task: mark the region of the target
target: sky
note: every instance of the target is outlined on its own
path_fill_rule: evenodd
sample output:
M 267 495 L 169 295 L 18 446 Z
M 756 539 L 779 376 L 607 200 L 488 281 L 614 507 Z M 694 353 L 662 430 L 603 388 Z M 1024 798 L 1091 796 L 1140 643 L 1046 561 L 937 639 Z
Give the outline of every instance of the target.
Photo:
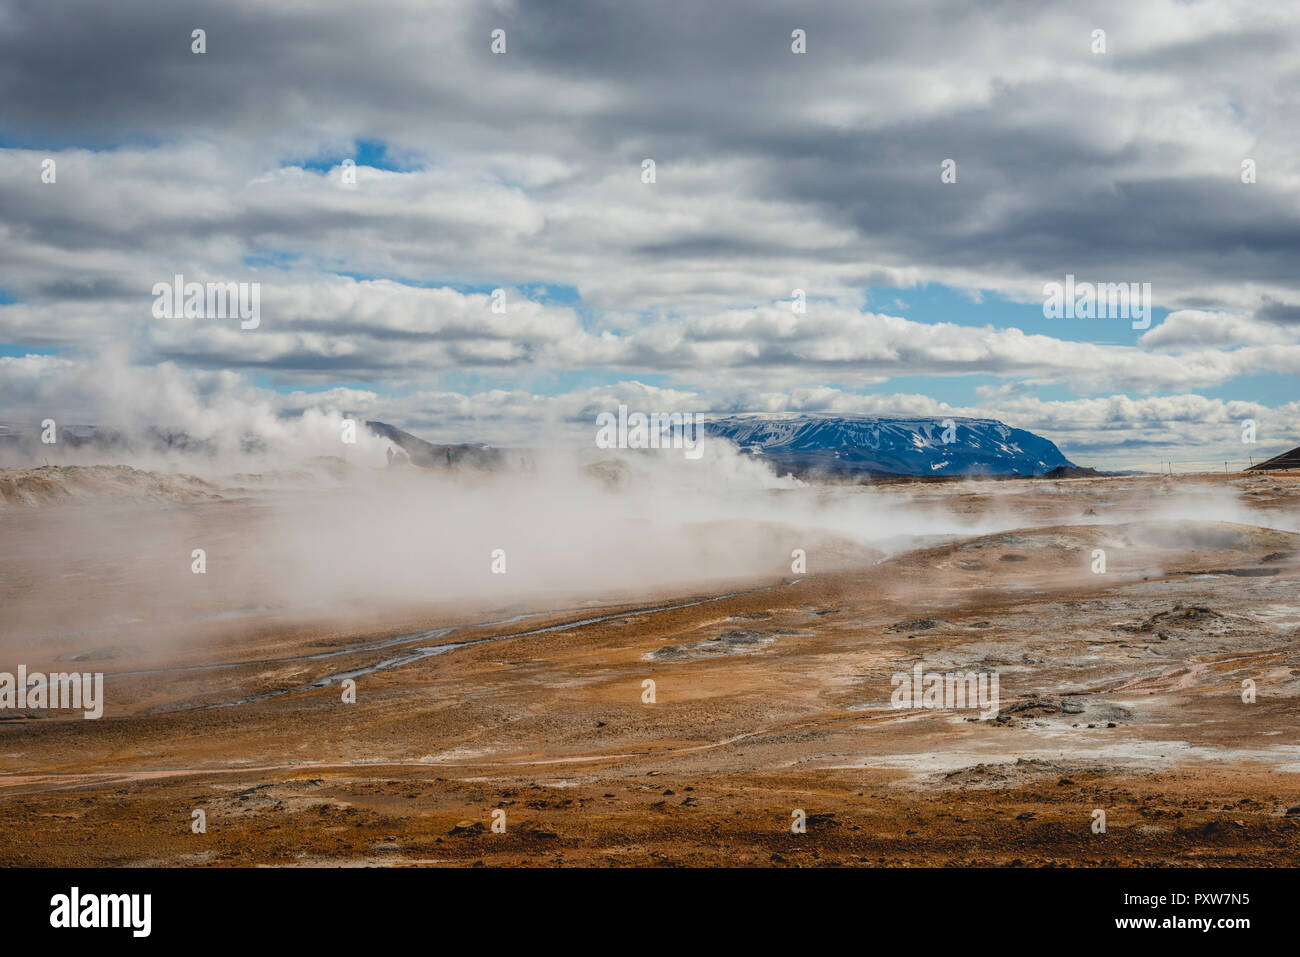
M 600 411 L 760 412 L 991 417 L 1050 438 L 1077 464 L 1119 468 L 1239 466 L 1300 445 L 1300 5 L 1274 2 L 1073 2 L 902 0 L 898 2 L 403 2 L 0 0 L 0 422 L 148 423 L 204 434 L 245 415 L 330 410 L 396 424 L 430 440 L 529 445 L 558 426 L 591 429 Z M 1153 321 L 1143 330 L 1125 318 L 1047 318 L 1044 289 L 1069 277 L 1089 283 L 1150 283 Z M 173 280 L 259 284 L 261 320 L 157 316 L 153 289 Z M 1255 444 L 1241 441 L 1245 419 L 1255 421 Z

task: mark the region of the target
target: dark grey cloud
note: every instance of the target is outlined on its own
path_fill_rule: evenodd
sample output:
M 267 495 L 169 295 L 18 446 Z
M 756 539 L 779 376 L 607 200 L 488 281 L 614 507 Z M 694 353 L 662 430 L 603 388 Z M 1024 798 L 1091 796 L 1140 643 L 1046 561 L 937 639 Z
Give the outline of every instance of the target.
M 992 281 L 1042 281 L 1067 271 L 1130 275 L 1158 283 L 1168 295 L 1207 277 L 1296 287 L 1292 265 L 1300 246 L 1291 175 L 1265 166 L 1256 185 L 1243 188 L 1235 155 L 1205 170 L 1214 142 L 1198 142 L 1194 127 L 1173 138 L 1151 121 L 1178 109 L 1210 139 L 1229 123 L 1274 153 L 1300 145 L 1283 123 L 1295 115 L 1297 22 L 1260 7 L 1218 21 L 1170 3 L 1138 15 L 1118 1 L 1075 12 L 1019 2 L 837 2 L 798 7 L 772 2 L 616 4 L 595 0 L 510 4 L 331 3 L 311 5 L 240 2 L 6 2 L 0 41 L 0 85 L 7 103 L 0 134 L 21 143 L 166 143 L 198 138 L 245 156 L 262 151 L 265 165 L 370 137 L 422 152 L 432 161 L 493 150 L 541 153 L 571 167 L 560 191 L 569 196 L 649 153 L 661 163 L 663 189 L 686 164 L 732 160 L 747 165 L 745 189 L 757 199 L 801 205 L 813 218 L 808 227 L 853 229 L 860 242 L 837 252 L 844 262 L 988 272 Z M 150 241 L 231 237 L 251 247 L 293 248 L 323 231 L 383 234 L 385 244 L 428 241 L 428 224 L 417 217 L 379 217 L 362 210 L 234 207 L 156 223 Z M 140 239 L 134 224 L 15 209 L 16 230 L 30 240 L 71 248 Z M 631 245 L 634 261 L 687 260 L 707 264 L 782 253 L 779 247 L 722 232 Z M 481 226 L 442 223 L 440 238 L 472 247 Z M 1108 25 L 1110 52 L 1099 58 L 1088 51 L 1089 32 Z M 958 163 L 958 184 L 941 187 L 937 165 L 947 157 Z M 493 56 L 489 32 L 505 28 L 510 52 Z M 207 30 L 208 54 L 190 53 L 190 30 Z M 790 53 L 790 31 L 807 30 L 808 54 Z
M 1258 317 L 1272 323 L 1287 325 L 1293 325 L 1300 324 L 1300 305 L 1286 305 L 1273 302 L 1266 302 L 1264 306 L 1256 313 Z

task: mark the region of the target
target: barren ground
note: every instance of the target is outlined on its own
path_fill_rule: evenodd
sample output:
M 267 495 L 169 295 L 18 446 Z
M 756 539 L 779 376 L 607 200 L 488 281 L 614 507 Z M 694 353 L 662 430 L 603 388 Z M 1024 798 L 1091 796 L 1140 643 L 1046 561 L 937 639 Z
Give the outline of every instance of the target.
M 493 606 L 385 607 L 319 621 L 254 607 L 183 609 L 131 620 L 141 579 L 164 591 L 180 585 L 163 574 L 142 578 L 103 552 L 51 568 L 51 550 L 77 553 L 76 511 L 23 506 L 0 510 L 1 669 L 105 671 L 106 716 L 93 722 L 55 712 L 0 712 L 0 864 L 9 865 L 885 865 L 1300 864 L 1300 534 L 1300 475 L 967 483 L 846 490 L 836 494 L 890 496 L 964 515 L 1006 511 L 1020 524 L 1008 531 L 877 553 L 846 548 L 829 572 L 809 553 L 809 572 L 614 597 L 595 606 L 569 597 Z M 890 708 L 891 677 L 923 659 L 928 670 L 997 669 L 1001 683 L 1001 713 Z M 1251 521 L 1164 519 L 1153 505 L 1174 489 L 1239 499 Z M 196 500 L 157 505 L 175 520 L 237 538 L 249 503 Z M 356 679 L 357 703 L 342 702 L 341 677 Z M 1107 551 L 1106 574 L 1090 571 L 1094 548 Z M 794 810 L 807 813 L 807 833 L 791 833 Z M 206 833 L 191 832 L 193 810 L 205 811 Z M 493 810 L 505 810 L 506 833 L 491 831 Z M 123 522 L 148 538 L 148 526 L 133 512 Z M 1092 832 L 1095 810 L 1106 812 L 1106 833 Z M 655 703 L 642 703 L 644 680 L 655 681 Z M 1257 700 L 1242 702 L 1244 680 L 1255 682 Z

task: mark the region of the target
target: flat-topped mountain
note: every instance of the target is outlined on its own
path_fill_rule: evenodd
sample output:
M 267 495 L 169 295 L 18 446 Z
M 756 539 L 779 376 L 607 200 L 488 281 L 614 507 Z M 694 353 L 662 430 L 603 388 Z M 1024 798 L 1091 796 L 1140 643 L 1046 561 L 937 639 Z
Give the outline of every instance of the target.
M 706 433 L 733 441 L 745 453 L 761 456 L 777 466 L 800 472 L 855 473 L 910 476 L 1038 475 L 1063 467 L 1075 467 L 1050 440 L 992 419 L 808 415 L 754 415 L 731 415 L 706 422 Z

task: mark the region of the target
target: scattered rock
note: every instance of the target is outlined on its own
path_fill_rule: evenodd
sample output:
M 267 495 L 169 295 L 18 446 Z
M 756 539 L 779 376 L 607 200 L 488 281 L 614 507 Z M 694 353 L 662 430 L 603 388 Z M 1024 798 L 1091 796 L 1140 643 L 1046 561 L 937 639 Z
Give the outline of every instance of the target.
M 890 632 L 915 631 L 929 630 L 943 626 L 948 626 L 949 622 L 943 619 L 935 618 L 923 618 L 896 623 L 885 629 Z
M 680 646 L 672 645 L 666 645 L 650 653 L 649 657 L 658 660 L 680 658 L 684 656 L 685 652 Z

